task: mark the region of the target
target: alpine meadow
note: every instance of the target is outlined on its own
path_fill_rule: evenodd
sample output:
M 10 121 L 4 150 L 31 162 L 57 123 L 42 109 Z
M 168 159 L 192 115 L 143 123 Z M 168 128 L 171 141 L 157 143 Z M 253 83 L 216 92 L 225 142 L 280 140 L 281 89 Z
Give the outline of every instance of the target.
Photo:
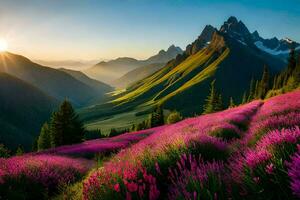
M 247 0 L 243 1 L 207 0 L 121 0 L 41 0 L 0 0 L 0 200 L 214 200 L 300 200 L 300 9 L 300 2 L 296 0 Z

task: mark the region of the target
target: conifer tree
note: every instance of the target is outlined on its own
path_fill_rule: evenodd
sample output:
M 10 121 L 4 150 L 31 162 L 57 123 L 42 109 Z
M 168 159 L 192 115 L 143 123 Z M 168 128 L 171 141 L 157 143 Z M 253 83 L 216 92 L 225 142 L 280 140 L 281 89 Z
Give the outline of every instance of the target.
M 24 150 L 22 146 L 18 146 L 18 147 L 16 151 L 16 156 L 20 156 L 24 154 Z
M 208 96 L 206 100 L 206 102 L 203 107 L 203 114 L 206 114 L 214 112 L 214 105 L 215 101 L 217 98 L 217 94 L 215 88 L 215 80 L 213 80 L 210 85 L 210 91 Z
M 251 102 L 249 101 L 253 100 L 254 96 L 255 84 L 254 86 L 255 82 L 254 84 L 254 79 L 252 78 L 250 83 L 249 94 L 248 99 L 247 97 L 247 102 Z
M 248 103 L 247 102 L 247 95 L 245 91 L 242 98 L 242 104 Z
M 289 76 L 291 76 L 294 71 L 296 67 L 296 57 L 295 48 L 291 48 L 290 51 L 288 62 L 287 71 L 287 78 L 288 80 Z
M 259 82 L 257 79 L 255 83 L 255 88 L 253 94 L 253 99 L 256 99 L 260 97 L 258 97 L 259 95 Z
M 156 108 L 150 115 L 149 123 L 150 127 L 154 127 L 164 125 L 164 119 L 163 108 L 162 110 L 161 106 L 157 106 Z
M 220 111 L 224 109 L 223 103 L 222 96 L 220 93 L 218 96 L 217 94 L 217 98 L 216 101 L 214 105 L 214 112 Z
M 264 66 L 264 69 L 261 81 L 260 82 L 258 88 L 258 98 L 264 99 L 262 98 L 264 98 L 266 94 L 269 89 L 269 72 L 267 66 Z
M 0 158 L 6 158 L 10 157 L 10 153 L 11 153 L 9 149 L 7 147 L 6 148 L 4 144 L 0 144 Z
M 222 95 L 217 93 L 217 92 L 215 88 L 215 80 L 213 80 L 210 85 L 210 92 L 206 100 L 206 102 L 203 107 L 203 114 L 205 114 L 212 113 L 218 111 L 223 110 L 224 106 L 223 107 Z
M 74 110 L 71 104 L 71 103 L 66 100 L 61 104 L 61 105 L 58 111 L 53 113 L 51 119 L 50 123 L 51 141 L 52 146 L 58 146 L 67 144 L 71 144 L 80 142 L 83 139 L 85 130 L 82 124 Z
M 230 108 L 236 107 L 235 106 L 235 105 L 234 101 L 232 97 L 230 97 L 229 109 Z
M 298 59 L 296 67 L 293 74 L 295 79 L 295 81 L 299 87 L 300 81 L 300 53 L 298 56 Z
M 37 145 L 38 151 L 50 148 L 51 146 L 51 136 L 50 129 L 48 125 L 48 123 L 44 123 L 44 125 L 42 126 L 40 134 L 38 138 Z

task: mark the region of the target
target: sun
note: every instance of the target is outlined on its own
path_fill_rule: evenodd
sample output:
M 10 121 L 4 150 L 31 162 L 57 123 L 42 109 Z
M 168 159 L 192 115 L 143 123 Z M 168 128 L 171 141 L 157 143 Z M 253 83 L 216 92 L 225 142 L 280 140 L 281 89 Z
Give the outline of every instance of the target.
M 3 52 L 7 50 L 7 44 L 6 40 L 2 39 L 0 39 L 0 52 Z

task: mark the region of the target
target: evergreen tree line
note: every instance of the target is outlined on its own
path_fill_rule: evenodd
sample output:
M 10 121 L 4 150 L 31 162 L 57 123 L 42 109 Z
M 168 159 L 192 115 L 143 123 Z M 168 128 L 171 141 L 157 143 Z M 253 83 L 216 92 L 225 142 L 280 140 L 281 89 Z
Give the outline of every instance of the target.
M 272 89 L 274 90 L 281 89 L 285 89 L 285 91 L 290 91 L 299 87 L 300 81 L 300 55 L 297 56 L 294 48 L 293 47 L 290 51 L 289 57 L 288 60 L 288 64 L 286 68 L 283 72 L 276 76 L 275 77 L 273 81 L 273 85 Z M 297 58 L 298 56 L 298 60 Z
M 287 67 L 280 73 L 271 78 L 267 66 L 264 67 L 263 73 L 261 79 L 256 81 L 253 79 L 251 80 L 250 85 L 249 91 L 244 93 L 243 97 L 242 104 L 249 102 L 256 99 L 262 99 L 273 96 L 279 94 L 291 91 L 299 87 L 300 85 L 300 54 L 296 60 L 297 56 L 294 48 L 292 48 L 289 55 Z
M 203 113 L 201 114 L 207 114 L 217 112 L 223 110 L 224 108 L 222 97 L 222 95 L 216 90 L 215 85 L 216 80 L 213 80 L 210 85 L 210 91 L 208 96 L 205 101 L 205 103 L 203 107 Z
M 85 130 L 78 116 L 75 112 L 70 102 L 65 99 L 56 112 L 53 112 L 49 122 L 45 122 L 41 129 L 41 131 L 37 141 L 37 149 L 40 150 L 58 146 L 72 144 L 81 142 L 84 138 Z

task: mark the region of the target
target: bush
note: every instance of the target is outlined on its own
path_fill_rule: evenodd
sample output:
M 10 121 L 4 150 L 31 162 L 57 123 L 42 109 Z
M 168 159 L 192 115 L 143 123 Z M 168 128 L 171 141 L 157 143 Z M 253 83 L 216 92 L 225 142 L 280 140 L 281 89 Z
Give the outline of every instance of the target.
M 182 120 L 183 118 L 179 112 L 175 111 L 174 111 L 170 113 L 167 119 L 167 124 L 172 124 Z
M 8 158 L 10 155 L 10 150 L 6 148 L 3 144 L 0 144 L 0 158 Z

